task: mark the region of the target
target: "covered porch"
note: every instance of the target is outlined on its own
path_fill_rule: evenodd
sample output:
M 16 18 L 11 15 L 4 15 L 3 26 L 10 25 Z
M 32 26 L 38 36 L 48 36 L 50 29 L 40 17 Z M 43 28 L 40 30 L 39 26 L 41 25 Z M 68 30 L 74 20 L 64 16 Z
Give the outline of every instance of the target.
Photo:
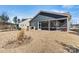
M 67 31 L 67 19 L 63 19 L 61 20 L 47 20 L 43 21 L 43 20 L 38 22 L 38 29 L 41 30 L 58 30 L 63 31 Z

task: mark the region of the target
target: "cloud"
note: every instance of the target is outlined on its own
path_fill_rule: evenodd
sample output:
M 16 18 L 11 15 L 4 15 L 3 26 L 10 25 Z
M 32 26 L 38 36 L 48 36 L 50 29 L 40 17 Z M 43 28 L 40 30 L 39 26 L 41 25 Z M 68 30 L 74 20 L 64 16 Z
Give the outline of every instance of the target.
M 65 8 L 69 8 L 67 9 L 72 8 L 75 6 L 73 5 L 64 5 L 61 7 Z
M 60 10 L 51 10 L 54 12 L 66 13 L 66 11 Z
M 45 11 L 56 12 L 61 13 L 65 13 L 67 12 L 63 10 L 51 9 L 47 9 L 49 10 L 45 10 Z

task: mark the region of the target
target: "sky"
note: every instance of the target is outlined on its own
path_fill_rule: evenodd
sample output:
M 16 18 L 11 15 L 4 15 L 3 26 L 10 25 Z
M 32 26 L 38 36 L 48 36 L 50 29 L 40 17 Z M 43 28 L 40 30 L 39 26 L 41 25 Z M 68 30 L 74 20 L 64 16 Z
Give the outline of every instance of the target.
M 72 17 L 71 21 L 73 24 L 78 23 L 79 23 L 79 5 L 0 5 L 0 15 L 4 12 L 9 16 L 10 20 L 11 23 L 14 16 L 16 16 L 21 19 L 24 18 L 33 18 L 38 12 L 42 10 L 45 11 L 51 11 L 55 12 L 66 13 L 66 12 L 70 13 Z

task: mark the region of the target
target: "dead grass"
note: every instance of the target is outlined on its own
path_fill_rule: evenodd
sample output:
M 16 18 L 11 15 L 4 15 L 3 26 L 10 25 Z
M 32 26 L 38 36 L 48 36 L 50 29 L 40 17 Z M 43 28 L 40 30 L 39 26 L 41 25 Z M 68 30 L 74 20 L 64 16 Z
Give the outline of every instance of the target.
M 62 45 L 64 50 L 68 51 L 66 52 L 75 53 L 79 53 L 79 48 L 77 47 L 71 46 L 73 45 L 68 45 L 64 43 L 57 40 L 55 40 L 58 44 Z
M 75 52 L 73 51 L 77 52 L 79 51 L 75 49 L 79 49 L 79 36 L 77 35 L 65 32 L 55 31 L 20 31 L 22 32 L 18 31 L 10 32 L 12 31 L 9 32 L 0 32 L 0 45 L 3 47 L 0 47 L 0 52 L 30 52 L 28 53 L 33 52 L 38 53 L 36 52 L 41 53 L 47 53 L 45 52 L 49 53 L 53 53 L 51 52 L 55 53 L 59 53 L 60 52 L 61 53 L 66 52 L 70 52 L 68 53 L 73 52 Z M 56 41 L 56 40 L 59 42 L 58 44 Z M 18 32 L 18 37 L 17 35 Z M 3 35 L 5 36 L 2 36 Z M 63 44 L 60 44 L 61 43 Z
M 5 42 L 7 43 L 3 46 L 2 47 L 2 48 L 9 49 L 18 47 L 24 44 L 26 44 L 30 42 L 32 38 L 31 37 L 24 34 L 24 30 L 22 30 L 18 33 L 17 34 L 17 39 L 16 40 Z

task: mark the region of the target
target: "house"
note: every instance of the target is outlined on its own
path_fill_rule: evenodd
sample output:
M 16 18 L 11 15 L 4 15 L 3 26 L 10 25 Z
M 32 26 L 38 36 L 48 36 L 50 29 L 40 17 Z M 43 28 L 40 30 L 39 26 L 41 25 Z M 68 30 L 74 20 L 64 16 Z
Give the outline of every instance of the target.
M 74 30 L 74 31 L 78 30 L 79 32 L 79 24 L 72 24 L 70 30 Z
M 16 25 L 7 21 L 2 20 L 1 15 L 0 18 L 0 31 L 9 30 L 15 30 L 16 29 Z
M 19 27 L 23 29 L 24 28 L 25 29 L 29 28 L 30 29 L 43 30 L 50 30 L 48 31 L 52 30 L 56 30 L 65 31 L 69 31 L 70 25 L 70 23 L 71 15 L 67 13 L 62 13 L 54 12 L 40 11 L 36 16 L 31 19 L 29 17 L 27 20 L 23 21 L 20 23 L 19 22 Z
M 24 29 L 28 29 L 30 26 L 30 22 L 31 18 L 27 18 L 27 19 L 19 23 L 19 28 Z
M 71 15 L 67 13 L 62 13 L 54 12 L 40 11 L 30 22 L 30 27 L 31 25 L 32 29 L 34 28 L 38 30 L 50 30 L 48 31 L 53 30 L 58 30 L 65 31 L 69 31 L 70 25 L 70 23 Z
M 4 22 L 0 21 L 0 31 L 5 30 L 15 30 L 16 28 L 15 24 L 8 22 Z
M 71 27 L 74 28 L 79 28 L 79 24 L 72 24 Z

